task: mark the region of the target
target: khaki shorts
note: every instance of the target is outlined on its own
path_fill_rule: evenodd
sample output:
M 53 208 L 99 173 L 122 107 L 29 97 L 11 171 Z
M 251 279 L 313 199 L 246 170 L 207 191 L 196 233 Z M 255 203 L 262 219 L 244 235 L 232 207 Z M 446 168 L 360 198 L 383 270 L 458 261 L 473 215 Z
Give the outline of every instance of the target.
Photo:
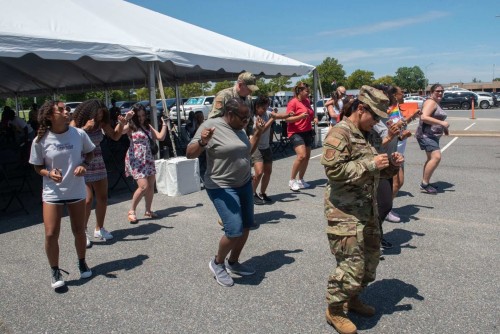
M 257 162 L 272 163 L 273 159 L 272 158 L 272 152 L 271 148 L 263 149 L 261 149 L 257 148 L 252 155 L 252 164 Z

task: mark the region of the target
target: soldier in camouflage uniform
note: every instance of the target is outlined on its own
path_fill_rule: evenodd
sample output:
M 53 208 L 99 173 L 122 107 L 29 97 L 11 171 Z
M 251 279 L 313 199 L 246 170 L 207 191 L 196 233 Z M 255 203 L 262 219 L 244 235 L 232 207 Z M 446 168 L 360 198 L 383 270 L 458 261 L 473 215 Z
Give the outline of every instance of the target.
M 220 91 L 216 94 L 212 108 L 207 118 L 213 118 L 223 116 L 225 109 L 225 105 L 228 100 L 235 98 L 244 102 L 249 108 L 252 115 L 254 114 L 253 110 L 251 94 L 259 89 L 256 85 L 256 78 L 251 72 L 244 72 L 239 75 L 234 86 Z M 252 116 L 249 123 L 247 126 L 247 134 L 249 135 L 253 126 L 253 118 Z
M 321 162 L 325 167 L 325 171 L 329 181 L 325 194 L 325 215 L 328 221 L 327 233 L 332 254 L 336 257 L 337 265 L 329 277 L 327 291 L 327 301 L 329 305 L 326 314 L 327 321 L 341 334 L 356 333 L 356 327 L 348 318 L 345 311 L 353 311 L 366 316 L 371 316 L 375 314 L 374 308 L 361 302 L 358 297 L 364 287 L 374 280 L 380 255 L 380 234 L 377 209 L 377 192 L 378 180 L 381 173 L 397 173 L 399 166 L 402 162 L 401 156 L 393 156 L 390 161 L 387 154 L 378 154 L 367 140 L 367 135 L 380 118 L 387 117 L 388 98 L 381 91 L 369 86 L 363 86 L 357 99 L 349 101 L 344 107 L 343 111 L 345 118 L 330 130 L 324 142 L 323 156 Z

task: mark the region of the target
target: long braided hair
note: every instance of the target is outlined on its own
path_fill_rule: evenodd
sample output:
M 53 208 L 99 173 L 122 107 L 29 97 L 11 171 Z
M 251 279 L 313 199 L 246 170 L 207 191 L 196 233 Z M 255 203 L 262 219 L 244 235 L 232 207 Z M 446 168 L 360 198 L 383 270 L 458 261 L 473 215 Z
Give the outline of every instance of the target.
M 54 113 L 54 106 L 58 105 L 59 101 L 49 100 L 44 103 L 39 109 L 37 118 L 39 125 L 37 132 L 37 137 L 35 141 L 38 143 L 45 135 L 47 131 L 52 125 L 50 120 L 48 117 Z
M 92 100 L 87 100 L 78 105 L 75 110 L 73 115 L 73 119 L 75 123 L 76 127 L 80 128 L 84 127 L 88 120 L 92 119 L 96 119 L 99 109 L 104 113 L 101 121 L 99 122 L 96 120 L 95 129 L 100 128 L 104 124 L 110 124 L 110 115 L 108 110 L 105 104 L 101 100 L 95 99 L 90 99 Z

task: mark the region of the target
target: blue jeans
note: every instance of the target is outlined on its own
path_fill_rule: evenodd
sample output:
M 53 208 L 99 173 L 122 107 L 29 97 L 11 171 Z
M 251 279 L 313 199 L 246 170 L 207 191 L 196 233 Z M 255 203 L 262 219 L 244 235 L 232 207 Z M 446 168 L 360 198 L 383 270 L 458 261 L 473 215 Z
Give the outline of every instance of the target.
M 252 184 L 251 179 L 244 185 L 237 188 L 228 188 L 206 189 L 209 197 L 213 203 L 223 223 L 225 234 L 228 238 L 233 238 L 243 236 L 243 230 L 251 228 L 254 224 L 254 206 Z

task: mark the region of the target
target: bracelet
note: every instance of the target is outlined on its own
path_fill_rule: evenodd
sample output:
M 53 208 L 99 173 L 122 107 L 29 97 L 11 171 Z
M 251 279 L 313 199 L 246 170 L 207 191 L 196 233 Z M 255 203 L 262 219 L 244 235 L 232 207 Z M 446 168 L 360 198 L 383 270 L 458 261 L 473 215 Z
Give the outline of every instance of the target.
M 201 147 L 205 147 L 208 143 L 203 144 L 202 140 L 200 139 L 199 138 L 198 143 L 200 146 Z
M 48 173 L 46 177 L 50 178 L 50 173 L 51 173 L 53 169 L 47 170 L 49 169 L 45 169 L 49 172 Z

